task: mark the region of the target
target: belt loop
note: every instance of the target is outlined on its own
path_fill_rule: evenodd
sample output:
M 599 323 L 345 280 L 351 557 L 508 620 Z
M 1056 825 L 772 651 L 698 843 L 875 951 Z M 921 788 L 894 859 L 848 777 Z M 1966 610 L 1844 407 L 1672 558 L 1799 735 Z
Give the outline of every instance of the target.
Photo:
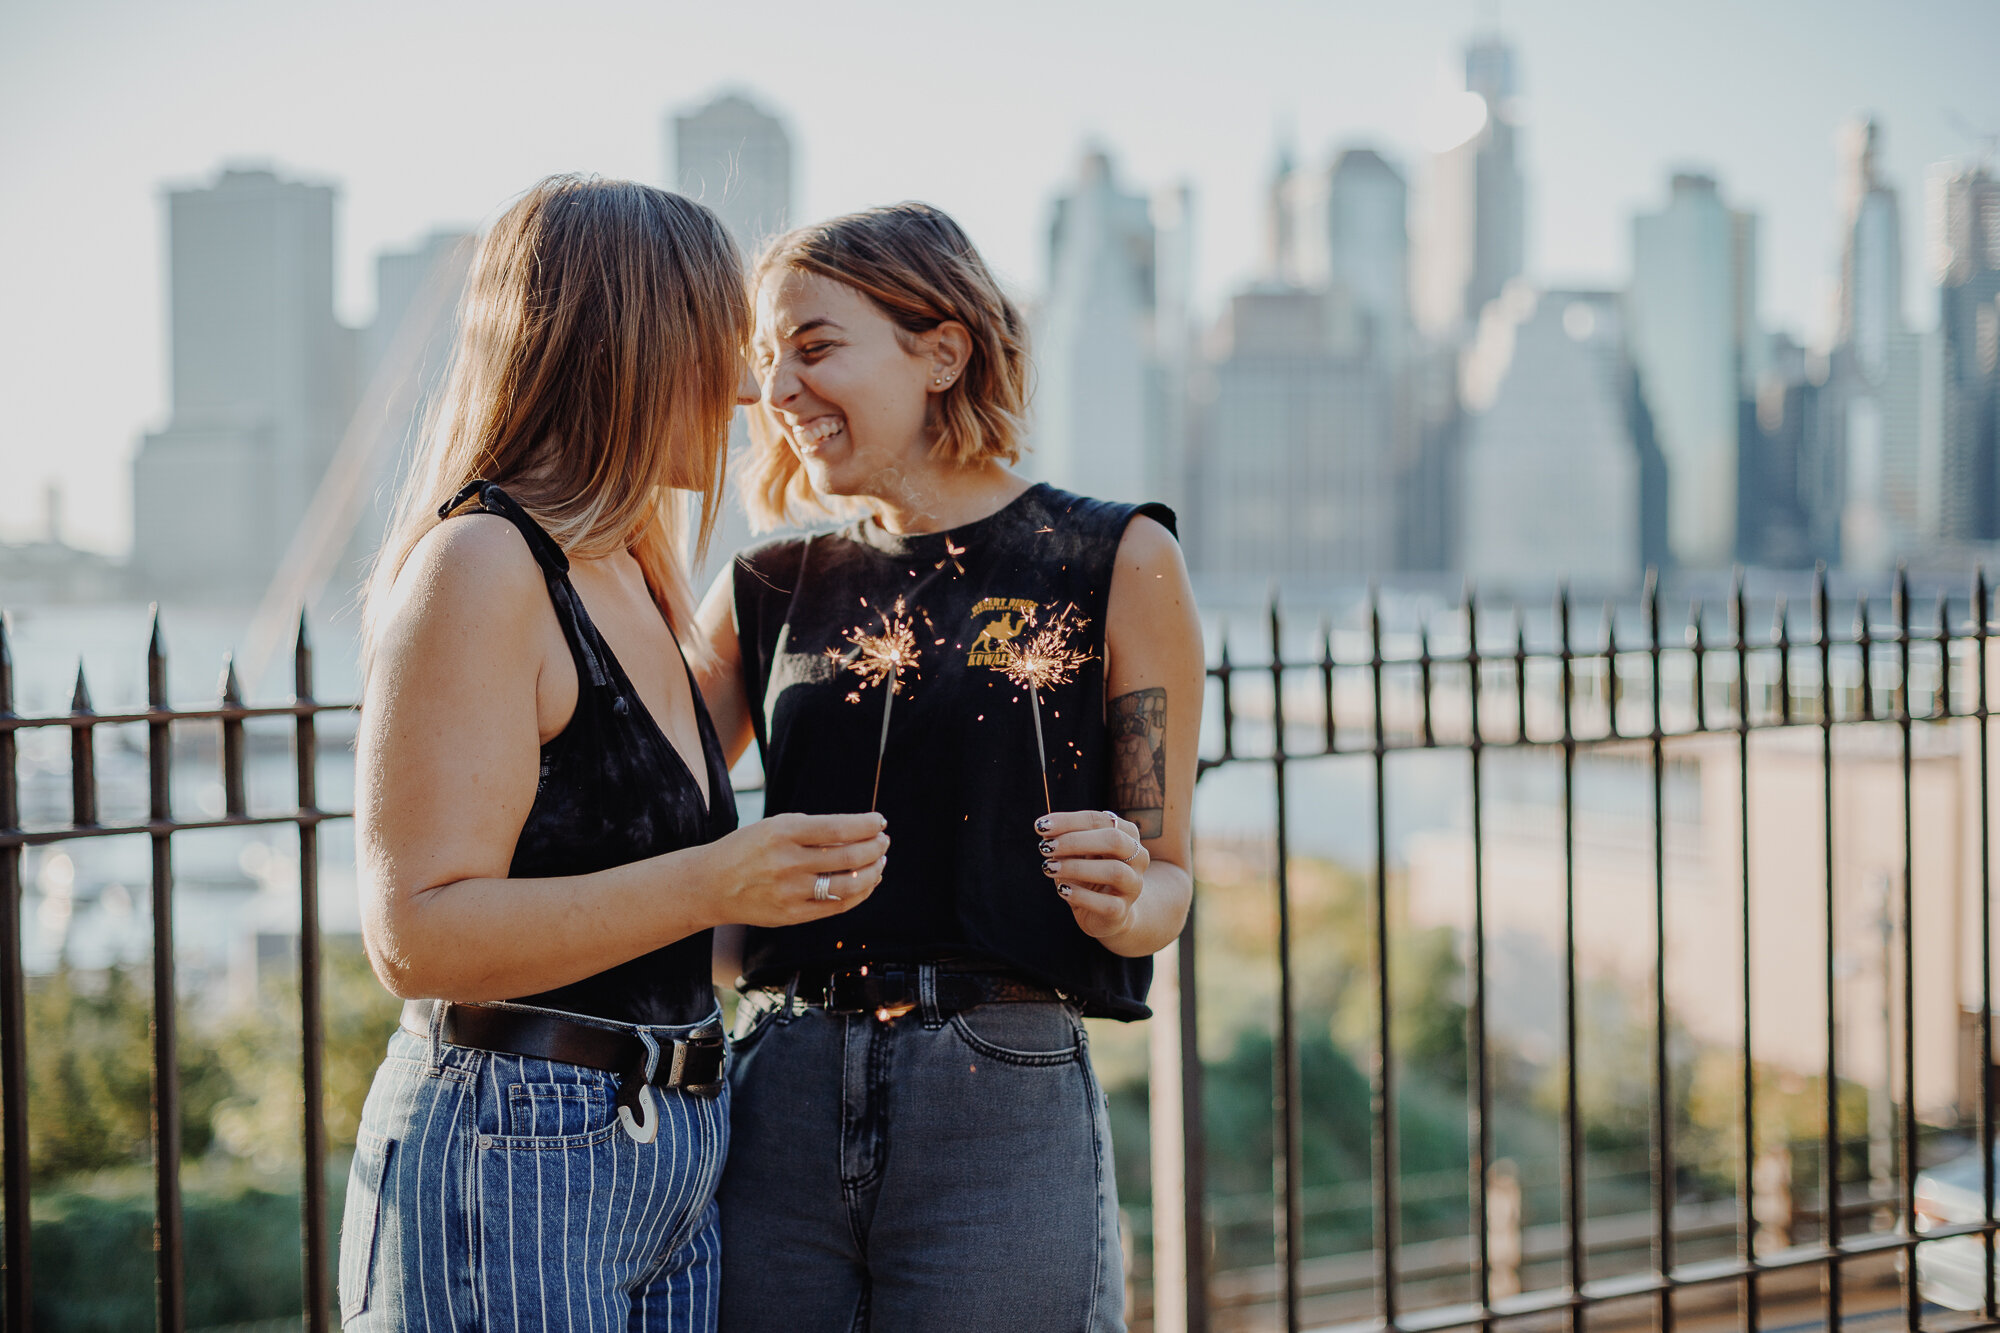
M 658 1069 L 661 1051 L 659 1042 L 647 1027 L 638 1027 L 635 1032 L 646 1052 L 645 1062 L 641 1077 L 643 1081 L 650 1084 L 654 1081 Z
M 784 1024 L 790 1024 L 796 1015 L 795 1005 L 796 997 L 801 980 L 801 973 L 795 971 L 788 980 L 784 993 L 784 997 L 777 1021 Z
M 427 1027 L 428 1061 L 431 1071 L 434 1075 L 441 1072 L 443 1065 L 443 1028 L 449 1002 L 439 999 L 431 1002 Z
M 923 1028 L 928 1031 L 935 1031 L 943 1026 L 944 1019 L 939 1010 L 937 991 L 937 964 L 926 962 L 918 965 L 919 1010 Z

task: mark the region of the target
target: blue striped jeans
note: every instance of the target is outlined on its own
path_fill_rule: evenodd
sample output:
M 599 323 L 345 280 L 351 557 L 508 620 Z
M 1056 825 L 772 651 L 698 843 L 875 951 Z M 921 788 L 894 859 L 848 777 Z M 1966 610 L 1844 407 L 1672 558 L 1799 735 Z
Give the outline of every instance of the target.
M 715 1327 L 720 1244 L 714 1196 L 728 1145 L 728 1100 L 653 1090 L 661 1124 L 653 1143 L 636 1143 L 616 1118 L 617 1076 L 574 1065 L 470 1050 L 398 1029 L 365 1103 L 345 1204 L 337 1277 L 343 1328 L 381 1330 L 708 1330 Z M 662 1044 L 697 1027 L 653 1027 Z

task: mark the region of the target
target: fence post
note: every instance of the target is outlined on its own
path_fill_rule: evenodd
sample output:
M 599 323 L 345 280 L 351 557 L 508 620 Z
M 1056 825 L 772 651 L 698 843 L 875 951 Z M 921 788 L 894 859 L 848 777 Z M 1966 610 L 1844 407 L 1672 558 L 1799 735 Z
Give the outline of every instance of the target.
M 326 1143 L 324 1104 L 322 992 L 322 956 L 319 925 L 319 862 L 316 776 L 317 754 L 312 654 L 301 609 L 294 654 L 296 704 L 295 751 L 297 779 L 300 895 L 300 970 L 303 1163 L 302 1244 L 305 1273 L 306 1327 L 309 1333 L 324 1333 L 333 1299 L 328 1282 Z
M 153 715 L 147 726 L 151 868 L 150 895 L 153 935 L 152 1128 L 156 1178 L 155 1234 L 157 1307 L 160 1328 L 177 1331 L 185 1326 L 185 1280 L 182 1196 L 178 1174 L 182 1147 L 181 1109 L 178 1067 L 176 954 L 172 899 L 173 875 L 171 855 L 171 737 L 165 649 L 156 605 L 147 652 L 148 709 Z
M 0 1159 L 4 1159 L 4 1249 L 6 1326 L 20 1331 L 31 1327 L 29 1150 L 27 1116 L 27 1075 L 25 1051 L 25 985 L 21 949 L 22 847 L 17 842 L 0 848 Z M 14 719 L 13 673 L 4 615 L 0 615 L 0 832 L 18 833 L 20 824 L 14 732 L 6 725 Z

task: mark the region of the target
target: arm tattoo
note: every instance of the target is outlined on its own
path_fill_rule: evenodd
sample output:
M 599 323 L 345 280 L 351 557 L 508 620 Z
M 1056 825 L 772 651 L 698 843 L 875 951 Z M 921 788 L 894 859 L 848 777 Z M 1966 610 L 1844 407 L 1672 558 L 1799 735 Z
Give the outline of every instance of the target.
M 1110 701 L 1108 709 L 1112 746 L 1112 803 L 1117 812 L 1137 824 L 1142 840 L 1161 837 L 1164 825 L 1166 764 L 1165 747 L 1167 701 L 1165 688 L 1156 687 L 1130 692 Z

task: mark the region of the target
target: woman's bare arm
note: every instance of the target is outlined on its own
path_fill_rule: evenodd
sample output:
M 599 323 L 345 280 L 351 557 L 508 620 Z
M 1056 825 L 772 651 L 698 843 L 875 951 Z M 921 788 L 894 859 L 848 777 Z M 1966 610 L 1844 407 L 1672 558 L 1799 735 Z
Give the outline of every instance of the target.
M 1079 925 L 1115 953 L 1130 957 L 1149 956 L 1180 935 L 1191 899 L 1191 811 L 1205 678 L 1199 620 L 1178 544 L 1162 525 L 1143 516 L 1132 519 L 1120 544 L 1110 588 L 1106 630 L 1106 721 L 1111 733 L 1112 812 L 1059 812 L 1038 823 L 1037 835 L 1049 844 L 1046 870 L 1066 893 Z
M 696 677 L 727 762 L 732 765 L 741 757 L 753 738 L 752 720 L 742 674 L 741 647 L 735 621 L 732 563 L 716 578 L 701 603 L 696 616 L 696 633 L 707 650 Z
M 576 981 L 724 921 L 784 924 L 850 908 L 875 887 L 886 843 L 877 816 L 787 817 L 760 821 L 725 839 L 591 874 L 530 880 L 508 878 L 513 851 L 535 797 L 543 729 L 552 698 L 565 719 L 575 697 L 541 570 L 505 521 L 472 516 L 442 525 L 419 544 L 392 592 L 369 676 L 358 746 L 358 848 L 364 899 L 364 939 L 378 975 L 394 994 L 471 1001 L 535 993 Z M 812 876 L 850 869 L 838 903 L 812 902 Z

